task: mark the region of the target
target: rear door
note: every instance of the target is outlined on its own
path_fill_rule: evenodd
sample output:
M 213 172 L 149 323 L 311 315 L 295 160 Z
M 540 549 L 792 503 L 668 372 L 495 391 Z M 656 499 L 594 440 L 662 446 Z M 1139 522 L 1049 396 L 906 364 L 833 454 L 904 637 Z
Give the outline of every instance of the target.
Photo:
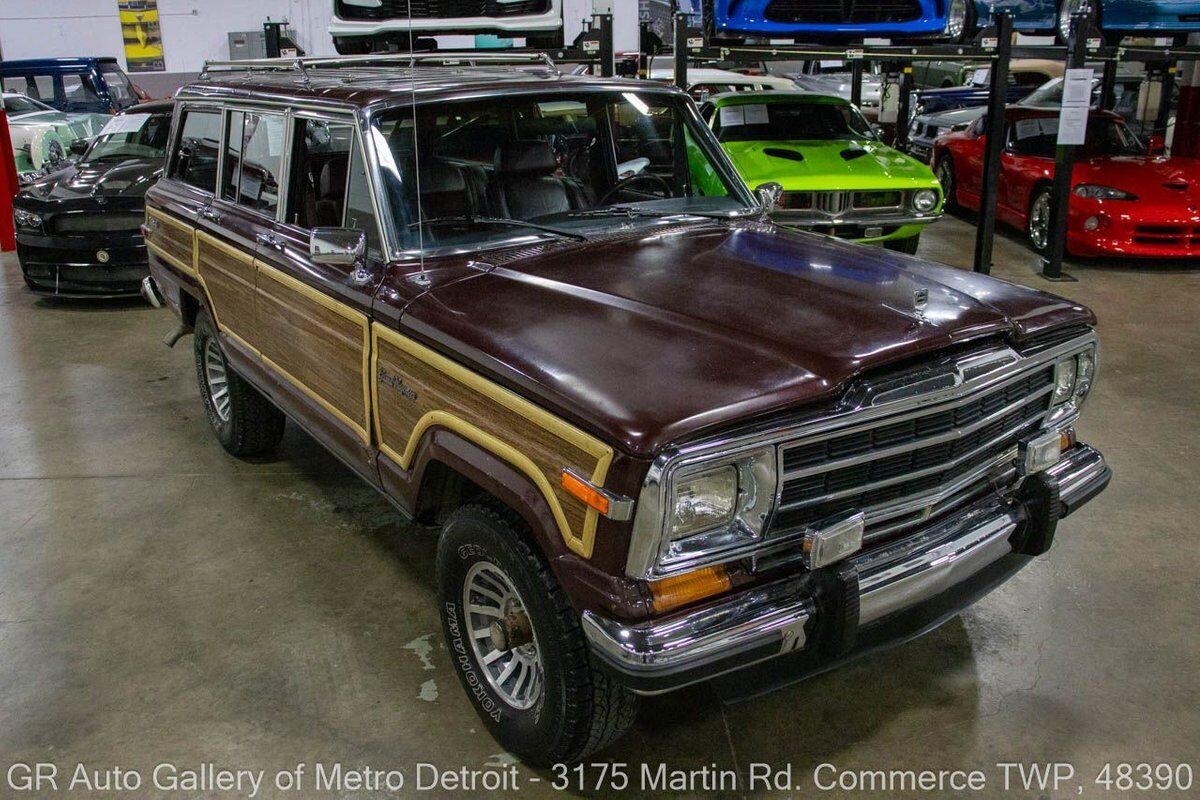
M 265 365 L 283 378 L 292 391 L 298 412 L 308 418 L 309 426 L 352 466 L 373 477 L 370 393 L 370 304 L 383 276 L 383 253 L 355 117 L 296 111 L 288 116 L 287 187 L 280 216 L 259 241 L 258 310 L 261 355 Z M 313 231 L 318 228 L 362 231 L 367 252 L 357 264 L 320 264 L 309 255 Z
M 260 238 L 270 232 L 279 212 L 284 158 L 285 115 L 281 112 L 266 112 L 250 108 L 227 108 L 223 113 L 224 146 L 219 170 L 217 191 L 212 203 L 200 211 L 196 247 L 197 270 L 211 305 L 217 326 L 225 341 L 241 349 L 245 357 L 257 358 L 262 336 L 256 308 L 257 279 L 255 258 Z

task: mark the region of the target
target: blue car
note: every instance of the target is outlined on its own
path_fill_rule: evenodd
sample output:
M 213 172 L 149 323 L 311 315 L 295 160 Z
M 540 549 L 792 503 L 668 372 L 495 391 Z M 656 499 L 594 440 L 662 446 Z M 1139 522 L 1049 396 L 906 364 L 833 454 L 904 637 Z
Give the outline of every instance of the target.
M 60 111 L 114 114 L 150 98 L 132 82 L 114 57 L 75 57 L 0 61 L 0 86 L 6 92 L 25 95 L 40 101 Z
M 705 10 L 711 33 L 718 38 L 756 36 L 800 38 L 927 37 L 943 35 L 948 22 L 947 5 L 955 0 L 705 0 Z
M 1093 26 L 1104 32 L 1106 39 L 1113 43 L 1128 35 L 1174 36 L 1181 41 L 1189 32 L 1200 31 L 1200 0 L 968 0 L 948 0 L 952 7 L 952 17 L 957 10 L 953 6 L 960 6 L 968 12 L 962 38 L 971 38 L 978 27 L 986 26 L 995 10 L 1010 9 L 1014 16 L 1014 28 L 1024 33 L 1057 33 L 1060 39 L 1066 41 L 1071 13 L 1085 6 Z
M 1003 8 L 1011 10 L 1017 30 L 1027 33 L 1058 33 L 1064 40 L 1071 12 L 1085 7 L 1093 23 L 1112 41 L 1134 34 L 1172 35 L 1181 38 L 1194 31 L 1200 31 L 1200 0 L 704 0 L 705 23 L 715 39 L 755 36 L 809 40 L 875 37 L 892 38 L 920 38 L 943 37 L 963 42 L 974 37 L 980 28 L 987 25 L 994 11 Z

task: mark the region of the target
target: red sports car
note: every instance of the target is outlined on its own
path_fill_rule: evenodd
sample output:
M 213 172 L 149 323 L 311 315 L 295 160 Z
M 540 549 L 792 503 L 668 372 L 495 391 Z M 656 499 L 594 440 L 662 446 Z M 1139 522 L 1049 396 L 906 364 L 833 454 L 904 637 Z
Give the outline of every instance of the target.
M 1067 238 L 1067 251 L 1074 256 L 1124 256 L 1152 258 L 1200 257 L 1200 159 L 1153 156 L 1116 113 L 1093 111 L 1089 117 L 1086 144 L 1081 148 L 1073 175 Z M 998 199 L 997 219 L 1025 230 L 1036 250 L 1043 251 L 1048 243 L 1058 117 L 1058 110 L 1011 107 L 1007 109 Z M 944 190 L 947 206 L 959 205 L 979 209 L 986 134 L 986 117 L 982 117 L 966 131 L 941 136 L 935 143 L 932 163 Z

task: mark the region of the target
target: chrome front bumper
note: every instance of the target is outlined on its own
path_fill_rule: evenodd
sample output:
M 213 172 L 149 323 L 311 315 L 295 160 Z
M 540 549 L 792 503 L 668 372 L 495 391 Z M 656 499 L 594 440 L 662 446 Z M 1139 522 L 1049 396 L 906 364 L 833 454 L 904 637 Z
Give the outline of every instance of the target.
M 779 209 L 771 213 L 771 220 L 781 226 L 796 228 L 828 227 L 833 229 L 850 227 L 875 228 L 903 227 L 910 225 L 929 225 L 944 217 L 944 212 L 933 212 L 926 214 L 908 213 L 878 214 L 849 212 L 838 216 L 822 215 L 803 210 L 795 210 Z
M 631 625 L 585 611 L 582 624 L 594 654 L 634 691 L 644 694 L 663 693 L 778 656 L 826 645 L 809 638 L 827 635 L 829 606 L 820 599 L 821 577 L 808 572 L 734 594 L 672 617 Z M 914 534 L 849 559 L 841 567 L 856 578 L 858 602 L 842 603 L 836 614 L 843 617 L 847 606 L 857 606 L 856 630 L 862 631 L 963 587 L 982 572 L 1014 552 L 1014 543 L 1035 512 L 1014 498 L 991 495 Z M 1087 445 L 1078 445 L 1044 475 L 1057 488 L 1061 516 L 1072 512 L 1104 488 L 1112 475 L 1101 454 Z

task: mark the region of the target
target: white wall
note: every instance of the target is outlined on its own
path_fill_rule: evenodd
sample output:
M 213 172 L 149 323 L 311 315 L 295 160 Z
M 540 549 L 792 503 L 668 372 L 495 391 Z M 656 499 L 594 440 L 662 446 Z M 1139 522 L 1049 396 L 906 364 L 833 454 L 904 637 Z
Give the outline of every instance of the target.
M 259 29 L 268 16 L 274 20 L 289 19 L 297 41 L 311 56 L 334 53 L 327 29 L 332 16 L 333 0 L 158 0 L 167 72 L 197 72 L 206 59 L 228 59 L 227 32 Z M 116 0 L 0 0 L 0 56 L 7 59 L 89 55 L 115 55 L 123 59 L 123 46 Z M 615 41 L 617 51 L 637 49 L 637 0 L 616 0 Z M 569 42 L 581 30 L 581 20 L 591 16 L 592 0 L 565 0 L 566 35 Z M 455 36 L 448 46 L 471 41 Z

